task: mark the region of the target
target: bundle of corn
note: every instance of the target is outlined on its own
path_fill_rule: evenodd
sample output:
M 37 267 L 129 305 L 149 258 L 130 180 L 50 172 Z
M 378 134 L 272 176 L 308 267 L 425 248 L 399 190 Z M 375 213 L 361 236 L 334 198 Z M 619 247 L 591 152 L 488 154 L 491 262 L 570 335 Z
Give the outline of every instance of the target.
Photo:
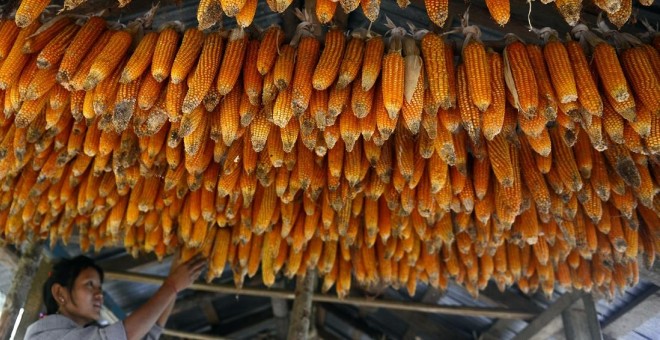
M 199 2 L 197 13 L 199 29 L 207 29 L 222 20 L 223 14 L 229 17 L 235 17 L 239 26 L 244 27 L 250 26 L 256 13 L 258 0 L 204 0 Z M 331 24 L 339 2 L 342 12 L 349 13 L 360 7 L 365 17 L 371 22 L 375 22 L 379 19 L 381 0 L 318 0 L 315 4 L 314 12 L 318 21 L 323 24 Z M 632 0 L 594 0 L 594 4 L 606 14 L 611 23 L 620 28 L 628 21 L 632 13 Z M 16 24 L 20 27 L 25 27 L 38 18 L 51 1 L 48 0 L 31 0 L 22 2 L 16 14 Z M 540 0 L 544 4 L 554 3 L 558 11 L 569 25 L 574 26 L 579 22 L 582 6 L 582 0 Z M 449 0 L 424 0 L 424 7 L 431 23 L 439 27 L 444 27 L 449 15 Z M 509 22 L 511 5 L 509 0 L 486 0 L 486 6 L 491 16 L 496 23 L 503 27 Z M 291 5 L 292 0 L 266 0 L 267 5 L 273 12 L 282 13 Z M 86 2 L 86 0 L 64 0 L 62 11 L 72 10 Z M 399 7 L 403 10 L 410 4 L 410 0 L 396 0 Z M 132 0 L 117 0 L 117 7 L 121 8 L 129 4 Z M 643 6 L 649 6 L 653 5 L 653 0 L 640 0 L 639 4 Z
M 274 25 L 254 40 L 240 27 L 230 32 L 207 32 L 168 25 L 157 32 L 147 32 L 139 41 L 123 30 L 107 29 L 100 18 L 91 18 L 83 25 L 60 19 L 40 29 L 36 23 L 19 31 L 12 20 L 1 23 L 0 35 L 13 41 L 0 45 L 0 87 L 4 113 L 0 119 L 0 235 L 10 243 L 37 238 L 66 242 L 77 232 L 83 252 L 122 244 L 130 253 L 153 252 L 160 258 L 180 248 L 185 259 L 201 252 L 210 259 L 209 281 L 223 274 L 226 263 L 231 265 L 237 286 L 260 270 L 265 284 L 272 285 L 278 275 L 301 275 L 313 267 L 323 276 L 323 288 L 345 297 L 352 284 L 404 286 L 413 294 L 418 281 L 446 289 L 451 278 L 476 295 L 492 278 L 501 289 L 516 283 L 522 291 L 551 294 L 556 285 L 598 292 L 610 297 L 638 281 L 638 260 L 652 266 L 660 241 L 660 132 L 658 50 L 637 41 L 618 56 L 612 46 L 580 27 L 577 36 L 591 43 L 594 68 L 590 68 L 584 48 L 578 41 L 562 42 L 551 32 L 543 48 L 513 38 L 501 53 L 485 48 L 476 30 L 468 30 L 460 65 L 454 67 L 453 45 L 435 33 L 394 28 L 385 51 L 384 39 L 369 32 L 355 32 L 348 41 L 342 31 L 328 30 L 322 47 L 311 22 L 302 24 L 297 41 L 284 44 L 282 30 Z

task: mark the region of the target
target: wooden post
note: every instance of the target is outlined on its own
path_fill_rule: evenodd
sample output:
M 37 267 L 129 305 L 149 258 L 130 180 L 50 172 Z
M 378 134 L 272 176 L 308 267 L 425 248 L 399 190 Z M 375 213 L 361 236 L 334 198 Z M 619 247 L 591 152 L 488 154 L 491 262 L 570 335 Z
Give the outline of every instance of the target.
M 528 326 L 520 331 L 513 339 L 516 340 L 530 339 L 534 337 L 542 330 L 552 322 L 556 317 L 561 316 L 563 311 L 567 309 L 582 297 L 582 293 L 576 292 L 566 292 L 543 312 L 530 322 Z
M 584 340 L 601 340 L 602 336 L 593 300 L 591 295 L 585 294 L 580 300 L 576 301 L 573 305 L 562 312 L 562 319 L 564 327 L 565 335 L 567 339 Z
M 0 315 L 0 339 L 8 339 L 10 336 L 19 313 L 25 302 L 30 288 L 30 283 L 35 276 L 41 255 L 39 243 L 35 243 L 26 244 L 22 255 L 19 260 L 15 276 L 2 309 L 2 315 Z
M 316 271 L 312 269 L 308 269 L 306 274 L 304 277 L 298 276 L 297 279 L 295 293 L 295 298 L 291 314 L 291 320 L 289 328 L 288 337 L 289 340 L 304 340 L 308 338 L 311 320 L 312 306 L 312 298 L 315 287 L 316 279 Z
M 32 280 L 31 284 L 26 284 L 29 288 L 27 299 L 25 302 L 23 314 L 16 332 L 15 339 L 23 339 L 28 326 L 39 319 L 39 315 L 42 309 L 43 303 L 43 285 L 48 278 L 48 274 L 52 268 L 52 264 L 43 256 L 41 256 L 36 274 Z

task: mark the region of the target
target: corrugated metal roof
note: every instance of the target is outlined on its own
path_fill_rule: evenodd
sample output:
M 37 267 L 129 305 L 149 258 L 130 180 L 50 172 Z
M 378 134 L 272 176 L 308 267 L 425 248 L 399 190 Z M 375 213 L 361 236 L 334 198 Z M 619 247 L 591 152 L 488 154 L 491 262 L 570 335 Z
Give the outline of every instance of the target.
M 597 301 L 597 308 L 599 319 L 602 322 L 608 319 L 619 310 L 623 308 L 642 294 L 648 289 L 654 285 L 650 282 L 640 281 L 639 284 L 626 290 L 623 295 L 618 295 L 611 303 L 603 299 Z M 660 313 L 660 307 L 658 312 Z

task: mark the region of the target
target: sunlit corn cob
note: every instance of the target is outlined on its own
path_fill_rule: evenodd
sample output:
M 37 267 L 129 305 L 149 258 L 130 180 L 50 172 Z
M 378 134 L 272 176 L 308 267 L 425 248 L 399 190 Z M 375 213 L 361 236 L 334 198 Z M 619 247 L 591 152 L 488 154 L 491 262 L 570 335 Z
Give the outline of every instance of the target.
M 0 34 L 2 34 L 3 38 L 0 42 L 0 60 L 4 60 L 8 55 L 13 45 L 15 40 L 19 33 L 20 29 L 16 24 L 14 20 L 4 20 L 0 25 Z
M 342 31 L 334 28 L 326 33 L 323 51 L 317 64 L 311 80 L 315 90 L 325 90 L 334 82 L 338 74 L 341 61 L 341 59 L 344 55 L 344 50 L 346 45 L 345 41 L 345 37 Z
M 231 1 L 209 0 L 203 0 L 199 2 L 197 10 L 197 19 L 199 26 L 199 31 L 204 30 L 210 28 L 222 19 L 223 9 L 220 3 L 227 3 Z M 237 8 L 236 11 L 232 11 L 232 16 L 239 10 Z M 232 10 L 235 8 L 232 5 Z
M 443 27 L 448 16 L 448 12 L 449 2 L 446 0 L 428 0 L 424 3 L 426 8 L 427 14 L 432 22 L 439 27 Z
M 621 0 L 618 10 L 611 11 L 606 13 L 609 21 L 613 24 L 619 29 L 628 21 L 632 13 L 632 0 Z
M 403 104 L 404 84 L 404 73 L 405 69 L 404 65 L 404 61 L 400 51 L 392 51 L 392 50 L 383 57 L 382 76 L 381 86 L 383 94 L 383 102 L 386 110 L 390 118 L 393 119 L 398 116 L 400 110 Z
M 510 2 L 507 0 L 486 0 L 486 5 L 491 15 L 495 21 L 497 23 L 501 26 L 504 26 L 509 21 L 510 15 Z
M 236 83 L 241 71 L 248 43 L 248 38 L 243 29 L 235 29 L 231 31 L 217 79 L 217 87 L 219 94 L 223 96 L 229 93 Z
M 580 17 L 580 13 L 582 8 L 582 0 L 559 0 L 554 2 L 558 10 L 563 17 L 566 22 L 571 26 L 575 26 L 578 22 Z
M 554 88 L 561 103 L 566 103 L 577 100 L 578 96 L 574 75 L 568 53 L 566 48 L 557 37 L 551 35 L 550 39 L 543 48 L 544 57 L 551 77 Z
M 86 78 L 83 86 L 86 91 L 93 89 L 98 83 L 110 75 L 118 65 L 124 57 L 128 50 L 132 41 L 131 35 L 126 31 L 115 31 L 110 38 L 107 44 L 95 59 Z
M 51 1 L 46 0 L 31 0 L 29 1 L 22 1 L 16 10 L 15 19 L 16 24 L 18 27 L 25 28 L 38 18 Z
M 169 77 L 177 51 L 177 48 L 179 44 L 179 34 L 173 27 L 166 27 L 159 32 L 155 50 L 152 57 L 151 66 L 150 70 L 153 77 L 159 82 L 161 82 Z
M 554 120 L 557 115 L 557 106 L 558 100 L 551 82 L 543 55 L 542 49 L 539 45 L 527 44 L 527 50 L 530 61 L 533 68 L 538 87 L 540 97 L 544 97 L 547 103 L 545 111 L 541 113 L 546 116 L 548 120 Z
M 170 75 L 171 77 L 171 81 L 175 84 L 185 81 L 190 71 L 192 71 L 197 62 L 199 56 L 202 50 L 205 40 L 203 32 L 195 28 L 189 28 L 184 32 L 182 40 L 174 60 Z
M 459 65 L 457 71 L 458 105 L 463 127 L 467 132 L 471 139 L 475 144 L 479 144 L 481 136 L 481 119 L 480 114 L 470 100 L 469 95 L 468 81 L 465 70 L 464 65 Z
M 519 41 L 515 41 L 506 46 L 504 53 L 504 60 L 505 74 L 510 72 L 511 78 L 507 78 L 507 86 L 514 98 L 515 107 L 526 116 L 531 118 L 537 113 L 538 101 L 538 88 L 534 73 L 525 45 Z
M 379 0 L 361 0 L 360 3 L 363 12 L 369 21 L 374 22 L 378 20 L 380 9 L 381 1 Z
M 363 88 L 366 90 L 370 89 L 376 82 L 381 72 L 382 62 L 384 49 L 385 47 L 383 39 L 379 36 L 368 38 L 365 45 L 362 69 L 361 67 L 362 72 L 361 81 Z
M 305 111 L 308 107 L 313 86 L 312 82 L 313 76 L 313 69 L 318 62 L 320 51 L 320 44 L 318 40 L 312 37 L 308 36 L 302 38 L 299 43 L 297 50 L 297 55 L 296 66 L 294 71 L 292 83 L 293 89 L 291 106 L 295 112 L 299 114 Z
M 506 137 L 501 134 L 498 134 L 491 140 L 487 142 L 489 158 L 493 172 L 500 183 L 503 186 L 507 187 L 513 185 L 513 171 L 511 163 L 511 158 Z
M 465 65 L 465 71 L 468 83 L 469 94 L 473 104 L 482 112 L 486 110 L 491 104 L 492 97 L 491 86 L 491 77 L 488 59 L 483 43 L 474 39 L 467 42 L 463 50 L 463 61 Z M 505 59 L 505 67 L 506 65 L 506 57 Z
M 52 40 L 40 51 L 37 60 L 38 67 L 42 69 L 47 69 L 58 64 L 66 50 L 73 36 L 78 32 L 79 26 L 73 24 L 67 26 Z
M 660 110 L 660 83 L 658 80 L 658 76 L 654 74 L 653 68 L 643 48 L 639 47 L 634 47 L 623 52 L 622 57 L 623 65 L 628 75 L 637 96 L 651 112 L 657 114 Z
M 140 77 L 151 63 L 159 39 L 159 35 L 154 32 L 149 32 L 142 38 L 128 60 L 121 74 L 120 83 L 128 83 Z
M 342 59 L 337 80 L 337 86 L 342 88 L 345 87 L 355 79 L 362 66 L 365 49 L 365 44 L 364 39 L 357 37 L 351 37 L 346 47 L 346 51 Z
M 566 46 L 574 74 L 579 81 L 576 82 L 578 94 L 578 99 L 583 108 L 590 113 L 598 116 L 602 115 L 603 106 L 602 101 L 588 65 L 587 60 L 581 45 L 576 41 L 566 41 Z
M 594 47 L 593 56 L 600 80 L 606 92 L 606 95 L 610 96 L 617 102 L 625 102 L 630 96 L 628 86 L 616 53 L 613 47 L 604 42 L 600 42 Z
M 446 109 L 452 105 L 449 90 L 449 77 L 446 72 L 441 71 L 447 69 L 445 48 L 451 48 L 443 42 L 441 37 L 433 33 L 428 33 L 423 37 L 421 46 L 424 63 L 430 91 L 432 96 L 435 110 L 431 109 L 431 111 L 436 111 L 438 106 Z
M 76 56 L 77 59 L 82 59 L 79 64 L 74 64 L 78 67 L 75 73 L 68 74 L 69 82 L 60 82 L 66 87 L 77 91 L 82 90 L 89 71 L 96 58 L 103 50 L 112 36 L 114 31 L 108 30 L 102 32 L 89 51 L 84 57 L 80 56 Z M 67 75 L 62 75 L 63 70 L 62 69 L 57 73 L 64 77 Z M 64 59 L 61 63 L 64 64 Z
M 22 46 L 29 36 L 35 32 L 39 26 L 39 23 L 34 23 L 22 29 L 21 29 L 15 40 L 14 44 L 9 53 L 4 60 L 0 69 L 0 88 L 5 90 L 13 85 L 17 80 L 20 75 L 21 74 L 15 70 L 22 70 L 25 64 L 30 57 L 22 52 Z
M 194 110 L 202 101 L 214 81 L 219 67 L 224 45 L 224 39 L 218 32 L 207 35 L 204 41 L 204 45 L 197 65 L 190 81 L 188 91 L 183 101 L 182 108 L 183 114 L 188 114 Z M 172 80 L 174 83 L 174 74 Z M 186 38 L 184 35 L 184 43 Z

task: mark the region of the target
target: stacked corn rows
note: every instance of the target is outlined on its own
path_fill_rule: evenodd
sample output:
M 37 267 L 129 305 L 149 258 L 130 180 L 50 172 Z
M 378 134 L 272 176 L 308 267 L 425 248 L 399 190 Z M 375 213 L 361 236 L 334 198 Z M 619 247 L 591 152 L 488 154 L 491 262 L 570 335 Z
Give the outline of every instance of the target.
M 61 17 L 41 28 L 35 23 L 20 31 L 12 20 L 0 25 L 0 92 L 5 113 L 0 125 L 0 222 L 3 238 L 15 243 L 32 236 L 67 242 L 75 232 L 84 251 L 122 243 L 130 252 L 154 252 L 161 257 L 179 247 L 186 258 L 201 251 L 210 258 L 209 280 L 221 275 L 226 263 L 231 265 L 237 285 L 260 270 L 265 284 L 273 284 L 276 274 L 303 275 L 307 268 L 316 268 L 323 276 L 325 291 L 334 286 L 341 297 L 349 291 L 352 282 L 406 286 L 412 295 L 419 280 L 443 288 L 451 277 L 475 294 L 493 278 L 501 288 L 516 283 L 522 290 L 552 292 L 556 284 L 614 295 L 616 290 L 638 282 L 638 253 L 651 265 L 660 240 L 660 197 L 656 195 L 660 176 L 657 156 L 660 152 L 659 39 L 654 44 L 631 47 L 618 55 L 608 43 L 595 43 L 591 68 L 580 44 L 551 39 L 544 47 L 513 41 L 499 54 L 470 38 L 456 67 L 452 45 L 432 32 L 417 41 L 395 35 L 387 45 L 381 37 L 350 37 L 335 29 L 327 32 L 323 49 L 318 39 L 305 34 L 295 45 L 284 43 L 280 27 L 270 27 L 260 39 L 249 39 L 241 29 L 204 34 L 194 28 L 181 34 L 172 28 L 146 34 L 131 53 L 131 34 L 107 29 L 103 20 L 94 16 L 81 26 Z
M 231 17 L 235 17 L 239 26 L 246 27 L 251 24 L 256 12 L 258 0 L 201 0 L 199 4 L 197 18 L 201 29 L 209 28 L 222 19 L 223 14 Z M 345 13 L 349 13 L 360 7 L 366 18 L 372 22 L 378 21 L 381 0 L 316 0 L 315 13 L 319 22 L 326 24 L 331 22 L 339 4 Z M 627 22 L 632 13 L 632 0 L 593 0 L 594 4 L 607 14 L 608 19 L 620 29 Z M 16 14 L 16 23 L 21 27 L 27 26 L 38 17 L 50 2 L 50 0 L 23 0 Z M 544 5 L 554 2 L 557 9 L 567 22 L 572 26 L 576 25 L 579 21 L 582 8 L 582 0 L 540 0 Z M 448 17 L 449 9 L 449 0 L 425 0 L 424 4 L 429 18 L 436 26 L 443 27 Z M 510 20 L 510 0 L 486 0 L 486 5 L 494 21 L 503 26 Z M 270 9 L 275 12 L 282 13 L 292 4 L 293 0 L 266 0 Z M 69 10 L 81 5 L 86 0 L 64 0 L 64 9 Z M 403 9 L 410 5 L 410 0 L 396 0 L 399 7 Z M 653 0 L 639 0 L 640 5 L 649 6 L 653 5 Z M 119 8 L 126 6 L 132 0 L 118 0 Z

